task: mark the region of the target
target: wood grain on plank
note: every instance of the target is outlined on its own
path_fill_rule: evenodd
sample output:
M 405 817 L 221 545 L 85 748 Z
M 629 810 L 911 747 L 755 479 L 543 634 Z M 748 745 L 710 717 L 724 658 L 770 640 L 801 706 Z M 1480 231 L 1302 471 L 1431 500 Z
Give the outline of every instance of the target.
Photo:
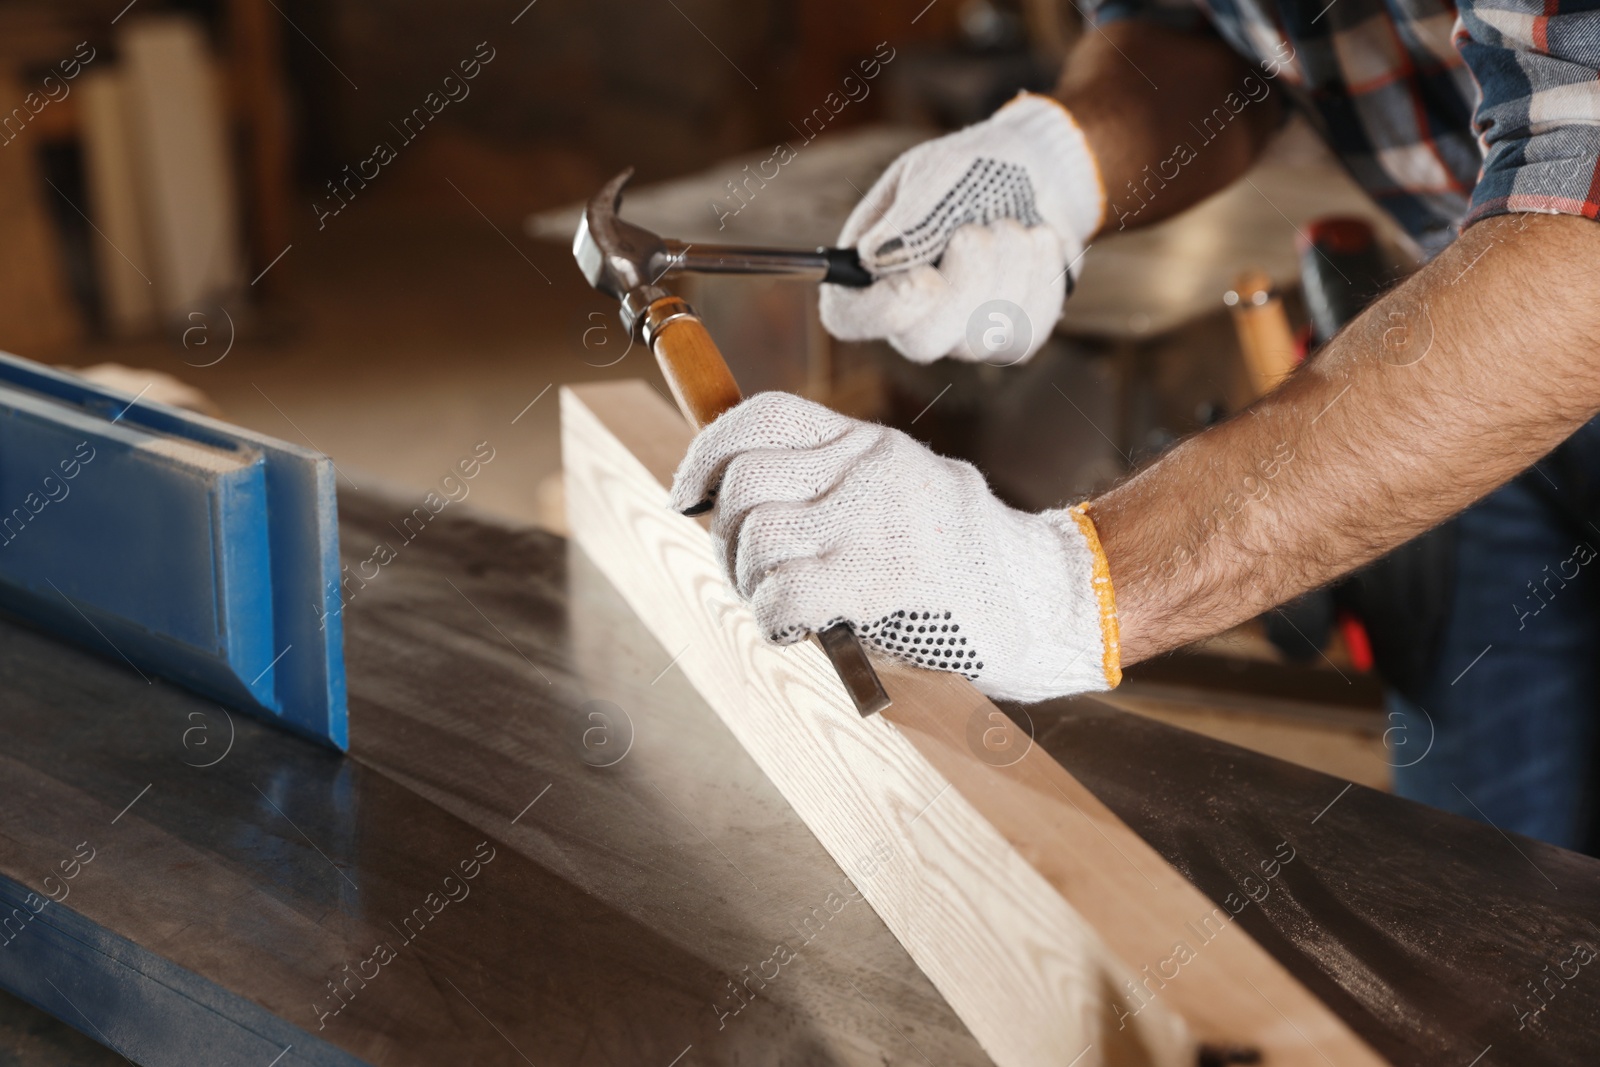
M 667 485 L 692 433 L 682 419 L 641 381 L 563 389 L 563 447 L 572 533 L 662 641 L 686 648 L 677 663 L 835 858 L 845 865 L 880 841 L 903 859 L 861 886 L 862 892 L 1001 1067 L 1061 1063 L 1190 1067 L 1196 1039 L 1259 1047 L 1267 1065 L 1379 1065 L 1376 1054 L 1050 757 L 1021 738 L 1017 758 L 993 756 L 984 732 L 1004 728 L 999 711 L 962 678 L 880 663 L 894 706 L 880 718 L 860 719 L 820 650 L 808 644 L 769 646 L 722 576 L 703 526 L 666 508 Z

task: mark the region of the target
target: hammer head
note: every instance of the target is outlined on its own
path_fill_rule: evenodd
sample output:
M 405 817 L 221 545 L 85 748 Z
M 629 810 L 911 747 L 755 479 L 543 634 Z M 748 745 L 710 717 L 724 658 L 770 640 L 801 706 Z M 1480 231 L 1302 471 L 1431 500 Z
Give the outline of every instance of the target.
M 652 263 L 659 263 L 668 255 L 662 239 L 649 231 L 621 220 L 617 216 L 623 189 L 634 173 L 630 167 L 612 179 L 589 200 L 574 240 L 573 252 L 579 266 L 589 283 L 598 290 L 620 300 L 634 289 L 654 282 Z

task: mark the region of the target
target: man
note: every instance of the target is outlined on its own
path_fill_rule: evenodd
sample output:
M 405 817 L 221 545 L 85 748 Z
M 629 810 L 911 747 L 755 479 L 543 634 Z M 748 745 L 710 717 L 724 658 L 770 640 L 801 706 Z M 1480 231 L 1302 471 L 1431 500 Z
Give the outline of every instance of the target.
M 791 641 L 843 618 L 875 646 L 930 666 L 962 671 L 990 696 L 1027 700 L 1115 686 L 1122 667 L 1222 630 L 1357 568 L 1462 511 L 1454 603 L 1403 739 L 1428 755 L 1396 772 L 1402 793 L 1576 848 L 1587 842 L 1595 741 L 1597 609 L 1584 581 L 1600 528 L 1585 529 L 1584 485 L 1554 504 L 1528 478 L 1494 492 L 1600 412 L 1600 14 L 1573 0 L 1469 0 L 1458 17 L 1445 0 L 1205 0 L 1206 17 L 1140 0 L 1105 0 L 1052 98 L 1025 94 L 983 123 L 907 152 L 866 196 L 842 233 L 878 280 L 861 292 L 824 287 L 823 322 L 841 338 L 885 337 L 910 359 L 979 358 L 966 322 L 988 300 L 1019 306 L 1041 343 L 1095 234 L 1172 216 L 1242 175 L 1282 118 L 1285 98 L 1309 117 L 1352 173 L 1434 258 L 1378 301 L 1274 392 L 1237 417 L 1183 442 L 1116 488 L 1075 508 L 1026 515 L 1000 504 L 971 466 L 938 457 L 906 436 L 779 393 L 753 397 L 697 437 L 676 478 L 673 503 L 686 511 L 712 506 L 730 575 L 773 641 Z M 1600 449 L 1582 433 L 1565 450 L 1568 480 L 1600 471 Z

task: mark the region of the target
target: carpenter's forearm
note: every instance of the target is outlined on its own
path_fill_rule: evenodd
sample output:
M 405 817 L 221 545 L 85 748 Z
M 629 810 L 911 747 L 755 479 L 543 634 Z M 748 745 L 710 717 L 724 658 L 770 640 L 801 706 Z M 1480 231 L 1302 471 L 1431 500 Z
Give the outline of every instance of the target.
M 1069 56 L 1055 96 L 1067 105 L 1082 126 L 1095 155 L 1109 200 L 1103 231 L 1142 226 L 1170 216 L 1220 190 L 1248 168 L 1281 116 L 1282 92 L 1271 75 L 1251 67 L 1214 36 L 1182 33 L 1128 20 L 1087 32 Z
M 1110 563 L 1119 611 L 1124 662 L 1131 663 L 1229 627 L 1369 561 L 1450 516 L 1531 464 L 1600 409 L 1600 223 L 1564 215 L 1493 218 L 1470 229 L 1453 247 L 1373 307 L 1279 388 L 1239 416 L 1182 443 L 1143 472 L 1090 504 Z

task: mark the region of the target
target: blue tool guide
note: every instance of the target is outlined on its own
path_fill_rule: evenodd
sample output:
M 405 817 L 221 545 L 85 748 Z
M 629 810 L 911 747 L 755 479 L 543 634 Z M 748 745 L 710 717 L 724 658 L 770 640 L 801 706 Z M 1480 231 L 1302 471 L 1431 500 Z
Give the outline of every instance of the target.
M 111 390 L 0 352 L 0 609 L 129 664 L 142 674 L 167 678 L 235 708 L 256 712 L 341 750 L 348 745 L 334 471 L 327 456 L 225 423 Z

